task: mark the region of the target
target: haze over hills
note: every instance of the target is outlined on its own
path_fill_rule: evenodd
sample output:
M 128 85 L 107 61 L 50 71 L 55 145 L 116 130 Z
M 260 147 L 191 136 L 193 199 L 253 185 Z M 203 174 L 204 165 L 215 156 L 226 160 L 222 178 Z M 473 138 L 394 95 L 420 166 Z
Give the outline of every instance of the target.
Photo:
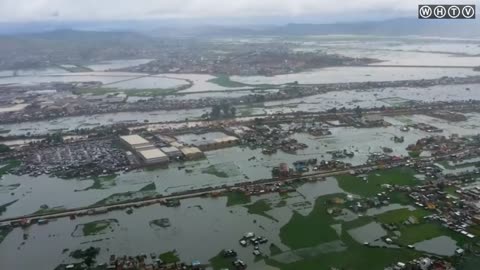
M 409 18 L 400 18 L 390 20 L 321 24 L 294 23 L 278 25 L 268 24 L 249 24 L 230 25 L 177 23 L 158 21 L 131 21 L 109 22 L 78 22 L 58 23 L 48 22 L 31 24 L 27 23 L 0 23 L 0 34 L 15 35 L 19 34 L 53 32 L 56 37 L 63 34 L 57 30 L 66 29 L 92 31 L 101 31 L 105 36 L 105 32 L 138 32 L 157 37 L 186 37 L 233 36 L 306 35 L 374 35 L 397 36 L 413 35 L 447 37 L 480 38 L 480 22 L 476 20 L 421 20 Z M 92 34 L 100 38 L 103 34 Z

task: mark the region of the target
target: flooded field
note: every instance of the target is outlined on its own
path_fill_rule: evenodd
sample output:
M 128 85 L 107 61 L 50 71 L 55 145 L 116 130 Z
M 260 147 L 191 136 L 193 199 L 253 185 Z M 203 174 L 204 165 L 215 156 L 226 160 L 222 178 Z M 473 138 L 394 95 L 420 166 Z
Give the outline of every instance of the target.
M 0 182 L 3 186 L 20 184 L 16 189 L 0 197 L 0 205 L 19 198 L 19 203 L 12 204 L 3 215 L 7 217 L 33 213 L 43 204 L 53 207 L 61 206 L 68 208 L 91 205 L 113 194 L 137 190 L 152 182 L 156 184 L 156 193 L 167 195 L 175 192 L 225 184 L 231 184 L 259 179 L 270 178 L 272 168 L 282 162 L 286 162 L 291 165 L 294 161 L 311 158 L 330 160 L 332 156 L 327 152 L 345 149 L 354 152 L 356 156 L 343 160 L 356 166 L 365 163 L 371 153 L 381 153 L 384 146 L 392 149 L 394 155 L 408 155 L 406 147 L 422 138 L 432 134 L 414 129 L 405 133 L 400 131 L 400 127 L 414 123 L 430 123 L 444 130 L 443 135 L 457 134 L 462 135 L 472 135 L 477 134 L 480 121 L 480 114 L 469 114 L 467 122 L 451 122 L 422 115 L 416 115 L 409 117 L 386 118 L 393 126 L 382 128 L 359 129 L 348 127 L 341 127 L 331 128 L 332 135 L 320 137 L 300 133 L 291 136 L 300 142 L 309 145 L 306 149 L 297 151 L 297 154 L 288 154 L 280 151 L 272 155 L 262 155 L 261 149 L 251 150 L 247 148 L 235 147 L 206 152 L 206 160 L 185 162 L 185 169 L 177 169 L 180 164 L 172 163 L 168 169 L 160 169 L 149 171 L 129 172 L 115 177 L 115 185 L 107 189 L 91 189 L 83 191 L 92 185 L 93 180 L 64 180 L 43 176 L 36 178 L 25 176 L 20 177 L 6 175 Z M 404 136 L 404 143 L 395 143 L 392 139 L 393 135 Z M 229 164 L 225 170 L 225 174 L 216 175 L 225 164 Z M 257 158 L 249 160 L 252 156 Z
M 479 74 L 471 68 L 460 69 L 458 68 L 428 68 L 394 67 L 385 68 L 383 67 L 334 67 L 315 70 L 298 73 L 272 76 L 271 77 L 259 76 L 232 76 L 231 80 L 252 85 L 259 84 L 283 84 L 297 82 L 301 84 L 312 84 L 331 83 L 354 82 L 383 81 L 406 80 L 431 79 L 438 78 L 445 76 L 450 76 L 459 77 Z
M 97 216 L 86 216 L 71 220 L 67 218 L 53 220 L 47 225 L 33 225 L 26 229 L 16 228 L 0 242 L 0 269 L 52 269 L 59 264 L 75 261 L 67 256 L 72 250 L 93 246 L 101 248 L 99 262 L 106 262 L 111 254 L 121 255 L 156 254 L 175 250 L 182 261 L 223 262 L 218 254 L 224 249 L 234 248 L 251 269 L 309 269 L 313 265 L 325 269 L 334 264 L 344 268 L 365 267 L 367 261 L 375 264 L 372 269 L 417 257 L 423 252 L 445 256 L 451 256 L 460 245 L 459 241 L 438 224 L 428 223 L 421 219 L 430 213 L 413 206 L 393 202 L 358 213 L 351 207 L 354 201 L 382 191 L 380 185 L 347 182 L 337 175 L 318 182 L 300 183 L 295 192 L 284 194 L 271 194 L 238 199 L 230 194 L 216 198 L 197 198 L 182 200 L 179 207 L 172 208 L 156 205 L 124 211 L 115 211 Z M 238 146 L 206 152 L 206 158 L 198 161 L 174 162 L 165 168 L 132 171 L 99 178 L 75 179 L 5 175 L 0 176 L 0 206 L 5 206 L 0 214 L 4 218 L 126 200 L 153 195 L 167 195 L 177 192 L 271 178 L 273 168 L 284 162 L 291 166 L 293 162 L 306 159 L 333 160 L 331 152 L 345 149 L 355 155 L 341 160 L 356 165 L 364 164 L 370 155 L 391 147 L 391 155 L 408 156 L 407 146 L 433 134 L 415 129 L 405 132 L 399 131 L 402 126 L 418 123 L 427 123 L 444 130 L 439 135 L 476 135 L 480 127 L 480 113 L 467 113 L 467 121 L 453 122 L 425 115 L 384 117 L 392 126 L 377 128 L 330 127 L 331 135 L 317 136 L 299 132 L 290 137 L 309 146 L 292 154 L 279 151 L 271 155 L 262 155 L 262 149 L 251 149 Z M 17 72 L 17 77 L 0 78 L 0 84 L 16 83 L 21 84 L 55 81 L 101 81 L 109 87 L 123 89 L 174 88 L 192 81 L 194 86 L 182 91 L 188 95 L 165 97 L 171 99 L 229 98 L 252 94 L 243 86 L 222 86 L 214 75 L 190 74 L 162 74 L 146 77 L 142 74 L 104 71 L 146 63 L 150 59 L 106 61 L 88 67 L 96 72 L 65 74 L 56 69 Z M 422 88 L 390 88 L 368 91 L 337 91 L 291 100 L 268 102 L 254 106 L 239 106 L 237 112 L 242 116 L 304 111 L 314 112 L 343 107 L 399 106 L 414 101 L 418 102 L 480 99 L 479 85 L 457 85 Z M 480 57 L 460 57 L 454 53 L 479 54 L 480 50 L 467 44 L 407 44 L 402 41 L 388 39 L 369 43 L 339 38 L 320 45 L 318 40 L 300 45 L 299 50 L 326 49 L 349 56 L 378 58 L 387 61 L 381 64 L 418 65 L 480 65 Z M 426 79 L 447 76 L 467 76 L 480 74 L 469 69 L 453 68 L 417 68 L 339 67 L 268 77 L 257 76 L 247 77 L 234 76 L 231 80 L 249 84 L 322 83 Z M 115 113 L 4 125 L 0 126 L 8 135 L 37 134 L 120 123 L 135 123 L 191 120 L 191 124 L 211 108 L 189 110 Z M 258 249 L 270 260 L 254 256 L 252 246 L 242 247 L 238 242 L 246 232 L 252 232 L 269 240 Z M 474 167 L 477 158 L 461 164 L 439 163 L 447 172 L 460 172 Z M 422 177 L 401 171 L 406 184 L 422 182 Z M 197 143 L 201 135 L 184 135 L 179 138 L 189 144 Z M 397 230 L 387 230 L 384 224 L 399 223 Z M 8 145 L 21 145 L 31 140 L 14 140 Z M 364 179 L 373 180 L 383 177 L 375 172 Z M 394 143 L 393 136 L 404 136 L 403 143 Z M 226 90 L 221 93 L 194 93 L 208 90 Z M 1 71 L 0 77 L 13 75 L 12 71 Z M 413 215 L 416 224 L 403 224 Z M 385 237 L 393 237 L 394 244 L 387 244 Z M 171 127 L 185 124 L 165 124 L 161 127 Z M 344 261 L 346 256 L 351 257 L 350 265 Z M 405 245 L 414 245 L 416 249 L 407 249 Z M 228 93 L 232 88 L 243 91 Z M 204 135 L 206 140 L 218 137 Z M 129 98 L 130 103 L 141 98 Z M 342 215 L 332 216 L 337 211 Z

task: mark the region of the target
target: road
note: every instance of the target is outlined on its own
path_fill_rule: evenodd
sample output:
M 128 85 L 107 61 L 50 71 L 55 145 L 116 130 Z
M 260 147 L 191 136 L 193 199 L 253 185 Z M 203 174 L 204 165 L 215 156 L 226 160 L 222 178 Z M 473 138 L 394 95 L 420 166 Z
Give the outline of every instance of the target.
M 211 194 L 213 192 L 224 192 L 231 188 L 239 187 L 238 185 L 236 186 L 222 187 L 218 187 L 207 190 L 193 190 L 187 193 L 179 195 L 168 195 L 151 199 L 152 198 L 140 200 L 133 202 L 128 202 L 111 204 L 103 206 L 91 206 L 69 209 L 51 214 L 36 214 L 0 219 L 0 223 L 9 222 L 19 222 L 25 219 L 53 219 L 71 216 L 72 215 L 77 215 L 80 213 L 84 213 L 88 211 L 102 212 L 107 211 L 113 207 L 116 208 L 125 208 L 132 207 L 143 204 L 152 204 L 157 203 L 163 200 L 179 200 L 196 197 L 199 197 Z M 270 179 L 253 181 L 245 184 L 244 186 L 256 184 L 263 184 L 296 180 L 307 177 L 325 177 L 350 173 L 349 172 L 353 169 L 376 169 L 378 166 L 361 166 L 353 167 L 349 169 L 326 171 L 307 174 L 299 176 L 281 179 L 274 178 Z

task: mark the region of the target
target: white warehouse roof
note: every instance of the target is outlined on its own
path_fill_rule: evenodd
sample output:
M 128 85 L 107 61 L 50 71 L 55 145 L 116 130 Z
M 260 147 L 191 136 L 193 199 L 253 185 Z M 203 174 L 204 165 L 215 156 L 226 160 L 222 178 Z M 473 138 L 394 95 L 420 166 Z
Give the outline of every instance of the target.
M 139 154 L 146 160 L 159 159 L 163 158 L 167 158 L 167 155 L 157 148 L 153 148 L 155 149 L 143 150 L 145 151 L 139 151 Z
M 128 136 L 123 136 L 119 137 L 122 138 L 120 139 L 132 146 L 143 144 L 149 144 L 149 142 L 147 140 L 142 137 L 138 135 L 126 135 Z

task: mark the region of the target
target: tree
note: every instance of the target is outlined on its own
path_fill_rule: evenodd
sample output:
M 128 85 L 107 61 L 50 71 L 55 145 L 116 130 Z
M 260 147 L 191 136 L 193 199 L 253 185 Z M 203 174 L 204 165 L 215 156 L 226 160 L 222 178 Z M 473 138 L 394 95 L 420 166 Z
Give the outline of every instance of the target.
M 230 105 L 228 103 L 224 103 L 222 106 L 222 108 L 224 116 L 226 116 L 230 114 Z
M 217 118 L 219 117 L 221 113 L 221 109 L 219 105 L 213 105 L 212 108 L 212 112 L 211 110 L 210 117 L 213 118 Z
M 236 114 L 236 108 L 235 107 L 231 107 L 230 112 L 231 116 L 233 116 L 233 118 Z
M 4 144 L 0 144 L 0 153 L 6 153 L 12 151 L 12 149 L 8 146 Z

